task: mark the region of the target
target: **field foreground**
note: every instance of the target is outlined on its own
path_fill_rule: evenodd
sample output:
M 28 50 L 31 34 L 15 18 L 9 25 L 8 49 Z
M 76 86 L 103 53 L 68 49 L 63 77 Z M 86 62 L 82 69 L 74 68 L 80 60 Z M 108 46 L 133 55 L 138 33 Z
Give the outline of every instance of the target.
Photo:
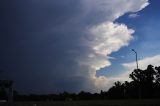
M 160 100 L 156 99 L 158 100 L 102 100 L 86 101 L 60 101 L 44 102 L 16 102 L 11 105 L 4 104 L 0 103 L 0 106 L 160 106 Z

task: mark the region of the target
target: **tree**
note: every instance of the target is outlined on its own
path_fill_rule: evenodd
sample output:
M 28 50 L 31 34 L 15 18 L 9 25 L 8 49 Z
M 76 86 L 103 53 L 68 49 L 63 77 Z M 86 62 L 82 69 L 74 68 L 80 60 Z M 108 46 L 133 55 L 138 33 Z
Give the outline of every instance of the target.
M 109 98 L 112 99 L 121 99 L 125 98 L 125 90 L 124 83 L 123 85 L 120 81 L 116 81 L 118 82 L 115 82 L 113 87 L 111 87 L 107 93 Z
M 152 65 L 148 65 L 147 69 L 145 70 L 138 69 L 137 71 L 137 69 L 133 71 L 130 75 L 130 78 L 136 83 L 138 83 L 135 85 L 139 86 L 139 96 L 147 97 L 151 97 L 152 95 L 153 94 L 149 91 L 153 91 L 154 86 L 154 82 L 156 81 L 155 77 L 156 75 L 156 71 L 155 71 L 153 66 Z
M 120 81 L 115 82 L 113 86 L 111 87 L 107 93 L 108 93 L 109 98 L 115 99 L 130 98 L 159 98 L 160 96 L 160 66 L 155 68 L 151 65 L 147 65 L 149 66 L 144 70 L 139 69 L 135 69 L 129 76 L 132 80 L 131 82 L 127 82 L 127 81 L 123 83 L 119 82 Z
M 156 71 L 156 81 L 155 81 L 159 87 L 160 85 L 160 65 L 159 67 L 155 67 Z

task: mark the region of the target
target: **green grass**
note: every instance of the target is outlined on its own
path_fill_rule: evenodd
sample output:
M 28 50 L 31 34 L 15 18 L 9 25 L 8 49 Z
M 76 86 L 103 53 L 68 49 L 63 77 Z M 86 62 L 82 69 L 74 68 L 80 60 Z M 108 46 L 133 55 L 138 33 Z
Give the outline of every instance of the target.
M 12 106 L 160 106 L 160 100 L 97 100 L 93 101 L 61 101 L 45 102 L 16 102 L 11 105 Z M 9 106 L 5 104 L 4 104 L 0 104 L 0 106 Z M 35 104 L 37 105 L 34 105 Z

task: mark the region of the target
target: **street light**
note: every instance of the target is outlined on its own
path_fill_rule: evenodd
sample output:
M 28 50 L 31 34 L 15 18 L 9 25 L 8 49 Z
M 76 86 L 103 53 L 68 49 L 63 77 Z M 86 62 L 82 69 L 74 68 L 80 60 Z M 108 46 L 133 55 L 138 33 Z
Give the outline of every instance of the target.
M 135 53 L 136 57 L 136 60 L 137 70 L 138 72 L 138 64 L 137 53 L 134 49 L 130 49 Z M 141 89 L 140 78 L 139 81 L 139 85 L 140 83 L 139 90 L 138 94 L 139 92 L 138 96 L 139 94 L 139 99 L 141 99 Z
M 138 69 L 138 64 L 137 53 L 133 48 L 132 50 L 136 55 L 136 59 L 137 71 Z

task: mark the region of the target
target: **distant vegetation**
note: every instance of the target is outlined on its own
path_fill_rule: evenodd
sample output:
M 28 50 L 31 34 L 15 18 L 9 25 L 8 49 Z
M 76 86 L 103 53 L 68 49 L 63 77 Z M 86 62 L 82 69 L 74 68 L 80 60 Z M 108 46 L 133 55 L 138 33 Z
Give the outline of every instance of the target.
M 67 101 L 86 100 L 97 100 L 116 99 L 139 99 L 137 98 L 145 99 L 160 98 L 160 66 L 158 67 L 153 67 L 152 65 L 148 65 L 147 69 L 143 70 L 139 69 L 135 69 L 129 76 L 132 80 L 131 82 L 126 81 L 122 83 L 119 81 L 115 82 L 113 86 L 107 91 L 102 91 L 99 93 L 95 93 L 93 94 L 89 92 L 86 92 L 82 91 L 79 93 L 78 94 L 65 92 L 58 94 L 39 95 L 34 94 L 28 95 L 19 95 L 15 90 L 14 95 L 14 100 L 17 101 L 57 101 L 63 100 Z M 0 98 L 4 98 L 4 93 L 2 89 L 0 89 Z

